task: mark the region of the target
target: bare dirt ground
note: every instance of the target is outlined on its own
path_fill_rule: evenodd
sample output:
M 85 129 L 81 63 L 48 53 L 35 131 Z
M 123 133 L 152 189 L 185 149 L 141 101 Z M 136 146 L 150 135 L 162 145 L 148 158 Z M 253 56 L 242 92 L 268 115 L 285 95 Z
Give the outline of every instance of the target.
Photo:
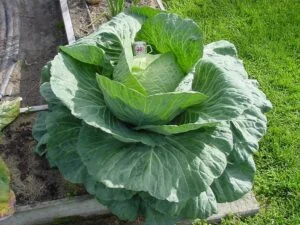
M 65 35 L 64 28 L 59 5 L 59 0 L 19 0 L 20 8 L 19 7 L 20 15 L 20 31 L 21 35 L 20 40 L 20 51 L 19 58 L 22 62 L 21 73 L 20 94 L 23 99 L 22 106 L 29 106 L 42 104 L 43 100 L 39 94 L 40 73 L 41 69 L 45 63 L 53 58 L 57 52 L 57 48 L 59 45 L 63 45 L 67 43 Z
M 72 184 L 63 179 L 58 170 L 50 167 L 48 161 L 44 157 L 40 157 L 32 152 L 36 144 L 31 133 L 32 127 L 36 114 L 32 113 L 30 114 L 25 114 L 18 117 L 16 121 L 4 130 L 4 139 L 3 143 L 0 143 L 0 158 L 1 156 L 9 168 L 11 175 L 11 185 L 12 189 L 15 193 L 18 205 L 25 205 L 43 201 L 53 200 L 75 195 L 86 194 L 85 190 L 80 186 Z
M 97 4 L 88 4 L 83 0 L 68 0 L 68 5 L 76 39 L 83 37 L 89 34 L 98 29 L 100 25 L 108 21 L 111 17 L 110 12 L 108 8 L 107 0 L 102 0 Z M 139 3 L 140 6 L 150 6 L 156 8 L 160 8 L 155 0 L 141 0 Z M 125 7 L 130 7 L 133 1 L 131 0 L 127 0 L 125 3 Z M 90 11 L 87 11 L 87 7 L 88 9 Z
M 115 216 L 111 214 L 107 214 L 109 215 L 94 216 L 84 217 L 72 217 L 54 220 L 53 222 L 45 224 L 38 224 L 41 225 L 89 225 L 143 225 L 143 219 L 141 218 L 136 219 L 138 220 L 132 221 L 122 221 L 120 220 Z
M 87 6 L 85 2 L 85 0 L 68 0 L 68 5 L 72 23 L 75 37 L 77 39 L 85 36 L 93 32 L 93 30 L 91 24 L 91 20 L 89 14 L 87 10 Z
M 93 4 L 95 5 L 89 4 L 88 3 L 88 7 L 90 11 L 91 19 L 95 29 L 97 30 L 99 26 L 105 22 L 107 22 L 110 17 L 110 13 L 108 7 L 107 0 L 101 0 L 99 4 Z M 156 1 L 154 0 L 140 0 L 139 4 L 137 5 L 144 6 L 150 6 L 156 8 L 158 8 L 158 5 Z M 130 5 L 132 5 L 133 0 L 127 0 L 125 3 L 125 7 L 130 7 Z

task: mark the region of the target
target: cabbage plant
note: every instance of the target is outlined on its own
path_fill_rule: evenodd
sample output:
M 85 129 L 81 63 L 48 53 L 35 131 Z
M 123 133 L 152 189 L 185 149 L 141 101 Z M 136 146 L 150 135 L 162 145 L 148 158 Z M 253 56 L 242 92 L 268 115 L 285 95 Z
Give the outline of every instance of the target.
M 251 190 L 255 171 L 253 155 L 258 150 L 258 142 L 266 132 L 266 117 L 264 113 L 271 109 L 271 104 L 259 88 L 256 80 L 249 79 L 242 62 L 238 58 L 235 46 L 227 41 L 218 41 L 203 46 L 203 35 L 198 25 L 190 19 L 183 19 L 177 15 L 148 8 L 133 8 L 127 12 L 119 14 L 107 23 L 102 25 L 98 31 L 67 46 L 62 46 L 56 57 L 43 68 L 42 77 L 41 93 L 49 105 L 49 111 L 39 114 L 33 132 L 34 136 L 39 142 L 35 151 L 41 155 L 45 154 L 52 166 L 57 167 L 67 180 L 85 185 L 86 190 L 122 220 L 133 220 L 140 216 L 144 217 L 146 225 L 168 225 L 182 219 L 206 218 L 217 211 L 217 203 L 237 200 Z M 152 46 L 153 53 L 134 56 L 131 45 L 136 41 L 143 41 Z

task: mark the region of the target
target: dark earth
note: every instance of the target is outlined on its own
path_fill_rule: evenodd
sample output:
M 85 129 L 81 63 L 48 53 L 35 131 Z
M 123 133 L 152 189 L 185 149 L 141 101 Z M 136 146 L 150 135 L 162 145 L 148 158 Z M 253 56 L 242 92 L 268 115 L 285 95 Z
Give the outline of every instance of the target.
M 4 130 L 4 139 L 0 146 L 0 155 L 6 163 L 11 173 L 11 186 L 16 195 L 17 203 L 19 205 L 23 205 L 32 204 L 37 202 L 53 200 L 86 193 L 82 187 L 70 183 L 64 180 L 57 169 L 50 168 L 48 162 L 45 158 L 34 154 L 33 150 L 36 144 L 36 143 L 32 136 L 31 131 L 34 120 L 36 115 L 32 113 L 30 114 L 25 114 L 21 116 L 12 124 Z
M 53 222 L 45 224 L 37 224 L 40 225 L 143 225 L 143 220 L 140 218 L 133 222 L 128 222 L 119 220 L 116 216 L 110 214 L 108 215 L 95 216 L 87 217 L 72 217 L 54 220 Z
M 19 59 L 22 63 L 21 70 L 20 95 L 23 99 L 22 104 L 24 106 L 40 105 L 44 103 L 39 93 L 40 73 L 42 67 L 55 56 L 58 50 L 58 46 L 61 45 L 67 44 L 60 8 L 58 0 L 19 0 L 20 22 L 20 50 Z

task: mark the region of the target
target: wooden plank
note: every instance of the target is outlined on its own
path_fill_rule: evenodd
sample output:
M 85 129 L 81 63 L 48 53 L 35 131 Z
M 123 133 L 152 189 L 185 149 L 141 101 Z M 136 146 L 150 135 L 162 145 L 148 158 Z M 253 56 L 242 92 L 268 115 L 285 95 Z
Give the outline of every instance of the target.
M 48 105 L 39 105 L 37 106 L 33 106 L 25 107 L 20 109 L 20 113 L 24 113 L 35 112 L 48 110 Z
M 0 223 L 2 225 L 25 225 L 40 224 L 44 223 L 49 222 L 56 218 L 60 218 L 72 216 L 85 216 L 106 214 L 110 212 L 105 207 L 100 204 L 94 199 L 89 196 L 82 196 L 69 199 L 65 199 L 45 202 L 36 204 L 37 205 L 21 206 L 17 207 L 16 212 L 13 216 L 5 220 Z
M 81 216 L 104 215 L 109 213 L 109 211 L 106 207 L 102 205 L 90 196 L 82 196 L 69 199 L 65 199 L 38 203 L 34 205 L 22 206 L 16 206 L 16 213 L 11 217 L 1 222 L 1 225 L 29 225 L 50 222 L 54 219 L 72 216 Z M 227 215 L 230 214 L 242 216 L 246 216 L 253 215 L 257 213 L 259 209 L 259 205 L 255 198 L 254 193 L 249 193 L 241 199 L 231 203 L 222 203 L 218 204 L 218 209 L 219 213 L 211 216 L 206 220 L 210 223 L 214 223 L 219 221 Z M 186 225 L 191 225 L 193 221 L 183 221 L 177 224 Z
M 156 0 L 156 1 L 159 6 L 161 10 L 165 11 L 165 8 L 163 4 L 162 0 Z
M 75 42 L 75 37 L 73 28 L 70 15 L 68 6 L 67 1 L 68 0 L 60 0 L 60 8 L 61 6 L 62 15 L 65 27 L 66 34 L 69 45 L 70 44 L 74 42 Z

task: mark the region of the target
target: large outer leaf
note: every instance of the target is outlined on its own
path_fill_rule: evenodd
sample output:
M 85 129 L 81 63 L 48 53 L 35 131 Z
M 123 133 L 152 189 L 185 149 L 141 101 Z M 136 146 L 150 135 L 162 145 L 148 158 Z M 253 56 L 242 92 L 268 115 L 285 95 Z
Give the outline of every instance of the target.
M 144 211 L 145 219 L 145 224 L 148 225 L 171 225 L 175 224 L 176 221 L 178 221 L 178 218 L 175 218 L 171 217 L 168 215 L 161 213 L 156 210 L 149 207 L 145 207 Z
M 52 90 L 57 97 L 70 109 L 73 115 L 83 120 L 90 125 L 99 128 L 103 131 L 113 135 L 117 139 L 127 142 L 141 142 L 150 145 L 156 145 L 151 134 L 143 132 L 137 132 L 128 128 L 112 114 L 106 105 L 102 94 L 98 86 L 96 79 L 96 71 L 94 71 L 93 67 L 86 64 L 83 64 L 62 53 L 59 53 L 52 62 L 51 77 L 51 81 L 50 81 Z
M 218 201 L 219 202 L 224 202 L 237 200 L 251 190 L 253 184 L 253 180 L 255 172 L 255 164 L 253 160 L 253 154 L 259 147 L 258 143 L 265 133 L 267 128 L 267 123 L 266 116 L 262 113 L 271 109 L 271 104 L 265 97 L 263 93 L 255 86 L 255 82 L 249 80 L 249 90 L 252 90 L 253 102 L 254 104 L 244 111 L 244 113 L 230 122 L 233 133 L 234 148 L 228 159 L 229 162 L 226 169 L 222 175 L 222 176 L 215 180 L 212 187 Z
M 226 156 L 231 151 L 232 145 L 232 139 L 230 130 L 226 127 L 216 129 L 204 130 L 164 138 L 157 141 L 157 146 L 148 146 L 141 144 L 127 144 L 118 141 L 95 128 L 88 126 L 84 126 L 81 130 L 78 145 L 78 151 L 82 160 L 87 167 L 89 172 L 97 181 L 102 182 L 107 186 L 111 188 L 123 188 L 135 191 L 144 191 L 159 199 L 165 199 L 176 202 L 196 196 L 207 189 L 212 182 L 214 178 L 219 177 L 225 168 L 226 164 Z
M 259 85 L 258 81 L 253 79 L 249 79 L 248 81 L 247 79 L 247 83 L 250 93 L 251 91 L 253 101 L 252 102 L 254 106 L 258 108 L 261 112 L 261 113 L 265 113 L 271 110 L 272 108 L 272 103 L 267 99 L 265 94 L 259 89 Z
M 47 62 L 47 64 L 42 68 L 41 73 L 41 83 L 43 84 L 45 82 L 50 82 L 51 73 L 50 72 L 51 66 L 51 62 Z
M 253 184 L 253 180 L 255 171 L 255 164 L 252 155 L 251 155 L 246 159 L 241 160 L 237 155 L 237 150 L 234 149 L 228 158 L 228 164 L 223 174 L 217 179 L 212 183 L 211 187 L 215 195 L 218 202 L 231 202 L 236 200 L 240 198 L 251 190 Z
M 211 57 L 209 58 L 216 57 L 229 56 L 236 57 L 238 56 L 237 51 L 234 45 L 231 43 L 225 40 L 221 40 L 221 41 L 212 42 L 204 47 L 204 57 Z M 248 77 L 247 73 L 245 72 L 241 72 L 244 74 L 243 77 L 246 78 Z M 233 69 L 232 67 L 231 69 Z
M 89 193 L 96 196 L 99 200 L 107 202 L 110 201 L 122 201 L 131 199 L 136 193 L 137 192 L 132 191 L 122 188 L 110 188 L 105 185 L 102 183 L 95 180 L 91 175 L 87 174 L 84 181 L 84 184 L 86 188 Z
M 129 199 L 136 193 L 125 189 L 112 188 L 114 189 L 109 188 L 103 184 L 95 181 L 87 172 L 77 152 L 77 145 L 78 133 L 81 127 L 81 122 L 70 114 L 72 113 L 62 106 L 60 106 L 55 108 L 55 112 L 43 112 L 38 116 L 38 120 L 45 119 L 45 113 L 49 115 L 50 119 L 47 119 L 48 130 L 50 135 L 51 135 L 49 143 L 48 160 L 55 163 L 65 178 L 71 182 L 84 183 L 86 188 L 90 193 L 103 201 L 121 201 Z M 39 127 L 40 123 L 37 123 L 37 129 L 35 132 L 35 138 L 41 138 L 42 134 L 46 128 L 44 127 Z M 59 141 L 55 145 L 55 140 Z
M 118 61 L 119 56 L 122 51 L 124 46 L 131 45 L 134 41 L 135 36 L 139 29 L 141 28 L 142 18 L 137 16 L 132 15 L 128 15 L 124 13 L 121 13 L 114 17 L 108 22 L 100 26 L 98 30 L 92 34 L 88 36 L 81 39 L 73 44 L 61 48 L 64 52 L 70 55 L 74 58 L 80 61 L 91 64 L 100 65 L 99 62 L 102 58 L 102 49 L 105 53 L 105 57 L 107 60 Z
M 51 136 L 49 144 L 48 159 L 51 163 L 56 165 L 64 177 L 71 182 L 80 183 L 84 182 L 86 188 L 90 193 L 103 201 L 123 201 L 131 198 L 136 193 L 131 191 L 122 189 L 112 189 L 105 186 L 104 184 L 97 182 L 89 175 L 76 150 L 77 146 L 77 138 L 79 130 L 81 127 L 81 123 L 78 119 L 74 118 L 68 110 L 62 107 L 55 107 L 55 112 L 43 112 L 37 119 L 44 119 L 45 113 L 49 114 L 51 119 L 47 119 L 49 132 Z M 43 127 L 36 130 L 36 138 L 41 137 L 40 129 L 44 130 L 46 128 Z M 58 145 L 54 144 L 55 140 L 58 140 Z M 37 127 L 41 124 L 38 122 Z
M 135 196 L 137 193 L 123 188 L 110 188 L 105 185 L 101 183 L 96 181 L 88 173 L 85 178 L 84 183 L 85 187 L 90 194 L 94 196 L 101 203 L 108 207 L 112 213 L 116 215 L 123 220 L 134 220 L 140 214 L 139 209 L 140 208 L 139 203 L 140 199 Z
M 120 13 L 120 14 L 113 18 L 108 22 L 100 26 L 98 31 L 92 34 L 91 36 L 104 51 L 109 60 L 117 61 L 120 54 L 125 46 L 131 45 L 134 41 L 137 32 L 140 30 L 143 19 L 139 17 L 136 17 L 132 15 L 128 15 L 124 13 Z
M 137 196 L 134 196 L 130 199 L 122 201 L 104 201 L 97 198 L 98 201 L 103 204 L 107 206 L 113 214 L 117 215 L 119 219 L 123 220 L 127 220 L 132 221 L 136 219 L 139 215 L 141 215 L 140 207 L 140 203 L 141 201 L 140 197 L 136 195 Z
M 171 92 L 146 96 L 132 89 L 128 88 L 124 85 L 103 76 L 97 76 L 97 80 L 104 96 L 105 102 L 113 113 L 120 119 L 127 122 L 132 123 L 138 126 L 150 124 L 163 124 L 168 122 L 188 107 L 199 104 L 205 100 L 206 96 L 198 92 Z
M 172 217 L 186 218 L 206 218 L 210 215 L 217 212 L 217 203 L 214 194 L 209 187 L 205 192 L 203 192 L 198 196 L 193 198 L 186 201 L 182 201 L 178 203 L 166 201 L 167 200 L 159 200 L 152 197 L 144 193 L 140 194 L 147 205 L 148 203 L 151 207 L 159 212 Z
M 220 41 L 209 44 L 205 48 L 205 57 L 213 60 L 220 67 L 237 77 L 245 83 L 251 102 L 243 113 L 237 117 L 230 120 L 231 128 L 233 135 L 233 150 L 228 158 L 228 165 L 222 176 L 215 180 L 212 187 L 218 202 L 222 202 L 233 201 L 238 199 L 251 190 L 255 171 L 255 166 L 252 155 L 258 148 L 258 142 L 266 132 L 266 117 L 263 113 L 271 109 L 272 105 L 266 98 L 263 92 L 258 89 L 257 81 L 247 79 L 248 75 L 242 66 L 242 63 L 236 59 L 237 53 L 234 45 L 226 41 Z
M 209 98 L 202 104 L 198 107 L 193 108 L 187 111 L 184 116 L 184 119 L 188 118 L 188 120 L 193 117 L 196 119 L 195 123 L 207 123 L 231 120 L 242 114 L 252 102 L 251 95 L 248 90 L 246 82 L 237 74 L 233 71 L 219 65 L 209 58 L 203 58 L 196 66 L 195 77 L 193 83 L 193 90 L 199 91 L 209 96 Z M 227 61 L 232 62 L 233 69 L 237 67 L 233 64 L 238 61 L 232 57 L 228 57 Z M 226 58 L 222 59 L 226 62 Z
M 125 220 L 132 220 L 136 219 L 136 217 L 140 215 L 140 199 L 135 192 L 121 188 L 110 188 L 103 184 L 95 181 L 88 173 L 85 178 L 84 183 L 86 190 L 98 200 L 102 204 L 108 207 L 113 214 L 117 215 L 120 219 Z
M 67 108 L 63 107 L 56 107 L 54 112 L 49 112 L 46 123 L 49 137 L 48 136 L 47 151 L 47 156 L 52 165 L 56 165 L 67 180 L 76 183 L 82 183 L 86 174 L 86 169 L 77 154 L 76 149 L 78 138 L 79 133 L 81 126 L 81 121 L 73 116 L 71 114 Z
M 103 65 L 104 61 L 105 54 L 103 50 L 99 47 L 93 38 L 85 37 L 87 38 L 82 39 L 75 43 L 68 46 L 61 46 L 60 49 L 69 55 L 78 60 L 82 62 L 94 65 Z
M 266 130 L 266 118 L 257 108 L 251 107 L 250 109 L 245 111 L 242 115 L 230 122 L 233 133 L 233 150 L 228 158 L 228 164 L 222 176 L 215 180 L 211 187 L 214 192 L 218 202 L 230 202 L 238 199 L 250 191 L 252 187 L 255 171 L 255 165 L 252 154 L 258 149 L 258 142 L 264 134 Z
M 49 136 L 47 130 L 46 126 L 46 122 L 48 114 L 48 112 L 39 112 L 34 125 L 33 126 L 32 130 L 32 134 L 34 138 L 38 143 L 34 151 L 41 156 L 45 154 L 47 151 L 47 146 Z M 56 97 L 51 88 L 50 81 L 50 69 L 50 63 L 48 63 L 43 69 L 42 76 L 46 74 L 49 74 L 45 77 L 47 77 L 41 85 L 40 88 L 40 92 L 41 94 L 47 102 L 49 111 L 53 111 L 53 107 L 59 106 L 63 106 L 62 102 Z
M 49 136 L 48 135 L 46 127 L 46 119 L 48 115 L 48 112 L 40 112 L 37 117 L 34 125 L 32 129 L 32 134 L 34 138 L 38 143 L 35 148 L 34 152 L 41 156 L 45 154 L 47 150 L 46 147 L 46 145 L 48 141 Z
M 105 205 L 110 209 L 113 214 L 117 215 L 120 219 L 125 220 L 133 221 L 134 220 L 139 216 L 143 216 L 145 219 L 145 224 L 150 225 L 173 225 L 179 219 L 166 214 L 162 213 L 153 208 L 154 207 L 149 206 L 148 202 L 144 201 L 139 195 L 136 195 L 129 199 L 121 201 L 104 201 L 100 199 L 96 198 L 101 204 Z
M 92 35 L 96 38 L 97 43 L 105 52 L 109 59 L 114 60 L 118 60 L 119 55 L 122 51 L 125 46 L 131 45 L 134 41 L 137 32 L 140 30 L 143 19 L 132 15 L 128 15 L 124 13 L 121 13 L 114 17 L 108 22 L 100 26 L 99 30 Z
M 137 36 L 138 39 L 143 40 L 152 45 L 161 53 L 173 52 L 177 58 L 178 63 L 185 72 L 189 72 L 198 60 L 202 57 L 203 43 L 203 38 L 202 33 L 200 29 L 196 23 L 189 19 L 183 19 L 178 16 L 174 14 L 161 13 L 147 20 L 143 25 Z
M 50 110 L 51 108 L 51 106 L 58 105 L 62 105 L 62 102 L 56 97 L 51 88 L 50 82 L 46 82 L 42 84 L 41 84 L 40 88 L 40 92 L 43 97 L 47 102 L 49 106 Z

